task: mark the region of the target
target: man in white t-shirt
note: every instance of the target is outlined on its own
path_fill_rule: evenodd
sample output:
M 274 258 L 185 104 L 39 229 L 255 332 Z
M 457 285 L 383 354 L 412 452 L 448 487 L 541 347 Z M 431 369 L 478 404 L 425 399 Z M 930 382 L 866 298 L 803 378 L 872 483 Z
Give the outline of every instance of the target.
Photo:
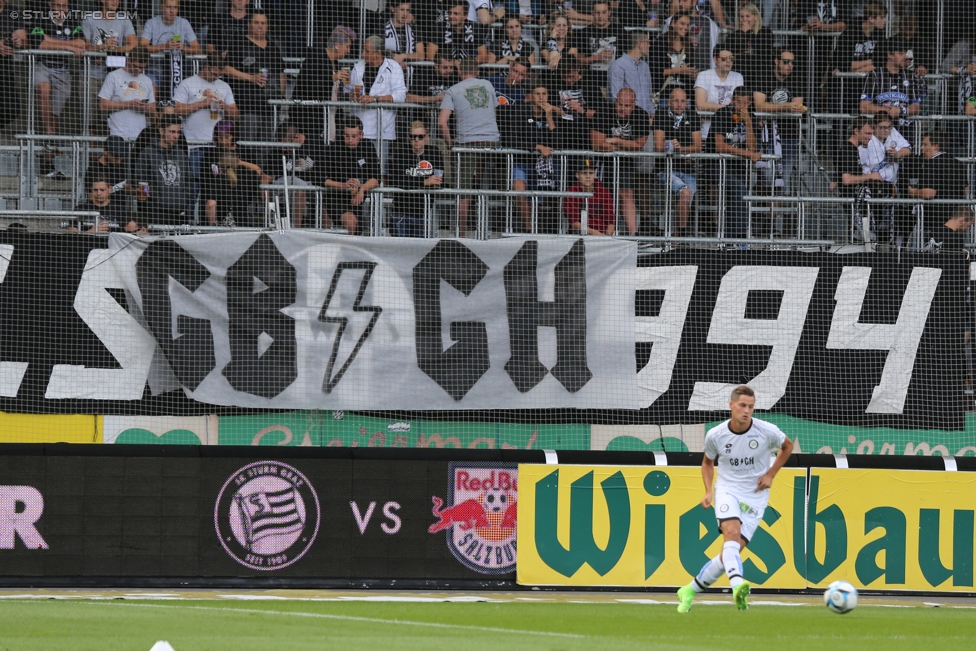
M 173 97 L 176 104 L 176 114 L 183 118 L 182 131 L 188 143 L 190 163 L 195 177 L 199 177 L 199 170 L 205 148 L 211 145 L 199 143 L 200 141 L 213 142 L 214 127 L 219 120 L 224 118 L 235 120 L 240 116 L 230 85 L 222 80 L 223 62 L 221 55 L 213 53 L 207 55 L 206 62 L 198 74 L 184 80 L 175 91 Z
M 156 100 L 152 82 L 144 72 L 149 60 L 148 52 L 143 48 L 136 48 L 128 54 L 125 67 L 113 71 L 107 75 L 98 94 L 100 111 L 109 113 L 108 124 L 110 135 L 128 141 L 134 141 L 147 126 L 147 116 L 156 116 Z
M 131 21 L 118 11 L 120 0 L 102 0 L 101 11 L 88 16 L 82 21 L 82 28 L 88 51 L 103 52 L 110 56 L 125 55 L 138 45 L 138 40 Z M 91 58 L 90 63 L 90 77 L 93 81 L 90 86 L 89 106 L 97 106 L 98 93 L 108 72 L 103 58 Z M 97 126 L 95 132 L 103 132 Z
M 179 0 L 162 0 L 161 7 L 161 14 L 151 18 L 145 23 L 139 44 L 147 48 L 150 54 L 163 51 L 178 52 L 189 54 L 199 54 L 202 50 L 201 46 L 191 25 L 185 18 L 178 16 L 179 8 Z M 166 66 L 162 63 L 154 64 L 147 73 L 157 88 L 164 82 L 169 88 L 169 81 Z M 168 92 L 162 96 L 168 97 Z
M 717 111 L 730 104 L 732 100 L 732 94 L 735 88 L 744 85 L 744 80 L 741 74 L 732 70 L 735 58 L 732 52 L 716 45 L 714 56 L 714 68 L 704 70 L 698 74 L 695 85 L 696 103 L 696 111 Z M 702 141 L 706 140 L 710 129 L 711 119 L 702 118 Z
M 678 590 L 678 613 L 690 612 L 695 594 L 703 591 L 725 574 L 729 579 L 738 610 L 745 610 L 751 586 L 743 577 L 741 553 L 757 529 L 769 500 L 769 490 L 776 475 L 794 450 L 791 440 L 774 424 L 751 417 L 755 407 L 755 393 L 749 386 L 739 386 L 732 390 L 730 402 L 731 418 L 708 431 L 705 440 L 702 473 L 705 491 L 701 504 L 706 509 L 714 505 L 717 521 L 724 540 L 721 554 L 707 562 L 692 582 Z M 780 450 L 774 461 L 771 453 L 775 450 Z M 716 464 L 720 474 L 715 482 Z

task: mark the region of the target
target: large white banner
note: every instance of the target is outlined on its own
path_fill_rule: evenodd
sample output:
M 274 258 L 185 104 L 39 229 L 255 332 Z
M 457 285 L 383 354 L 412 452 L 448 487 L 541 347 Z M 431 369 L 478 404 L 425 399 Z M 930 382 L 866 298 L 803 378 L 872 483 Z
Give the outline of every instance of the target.
M 639 405 L 634 353 L 636 244 L 603 238 L 554 238 L 471 241 L 403 239 L 361 239 L 304 232 L 215 234 L 204 236 L 142 239 L 113 233 L 108 259 L 126 291 L 130 312 L 156 342 L 140 351 L 152 360 L 149 381 L 154 394 L 181 386 L 192 399 L 212 404 L 270 408 L 376 410 L 561 408 L 637 409 Z

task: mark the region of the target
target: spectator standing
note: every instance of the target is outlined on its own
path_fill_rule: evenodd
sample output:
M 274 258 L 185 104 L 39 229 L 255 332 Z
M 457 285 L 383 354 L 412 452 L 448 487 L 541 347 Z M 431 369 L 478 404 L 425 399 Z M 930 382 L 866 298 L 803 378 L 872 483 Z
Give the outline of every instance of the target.
M 381 163 L 381 173 L 385 174 L 390 142 L 396 140 L 396 110 L 390 109 L 377 111 L 373 105 L 385 103 L 403 103 L 406 98 L 407 90 L 402 69 L 396 61 L 384 56 L 383 39 L 378 36 L 370 36 L 363 43 L 362 57 L 353 67 L 350 77 L 353 88 L 362 87 L 361 95 L 353 94 L 353 100 L 359 103 L 363 108 L 351 110 L 352 114 L 360 119 L 366 139 L 371 141 L 375 147 Z
M 438 54 L 433 67 L 425 67 L 418 69 L 406 97 L 408 103 L 431 105 L 427 127 L 427 131 L 433 142 L 444 157 L 446 178 L 449 183 L 453 181 L 453 173 L 452 160 L 445 140 L 439 134 L 438 120 L 440 105 L 444 98 L 445 92 L 458 81 L 456 64 L 452 59 L 442 52 Z
M 128 18 L 118 17 L 115 13 L 119 9 L 120 0 L 101 0 L 101 16 L 90 15 L 83 19 L 82 28 L 89 52 L 104 52 L 108 55 L 125 55 L 138 45 L 138 40 L 131 22 Z M 93 57 L 90 61 L 89 76 L 91 80 L 90 89 L 89 106 L 93 107 L 98 104 L 98 94 L 108 72 L 105 63 L 105 59 Z M 96 121 L 92 132 L 96 134 L 105 133 L 100 124 Z
M 885 28 L 888 20 L 887 7 L 875 2 L 870 2 L 865 5 L 864 16 L 859 27 L 846 30 L 840 38 L 835 55 L 836 65 L 835 72 L 870 73 L 886 65 L 885 42 Z M 857 80 L 849 79 L 843 82 L 844 92 L 842 98 L 842 112 L 857 112 L 859 96 Z
M 308 48 L 305 53 L 305 59 L 297 79 L 293 95 L 294 99 L 317 101 L 338 101 L 343 88 L 350 83 L 350 69 L 343 69 L 340 61 L 349 56 L 356 35 L 350 28 L 338 25 L 324 42 Z M 327 142 L 332 142 L 335 138 L 335 122 L 336 108 L 308 107 L 294 107 L 292 114 L 296 121 L 300 132 L 320 136 L 324 135 Z
M 384 28 L 384 46 L 386 51 L 390 53 L 392 58 L 405 70 L 408 62 L 425 60 L 425 47 L 410 22 L 412 18 L 411 10 L 412 2 L 394 2 L 390 4 L 391 15 Z
M 538 44 L 524 36 L 520 19 L 514 15 L 505 21 L 506 38 L 502 41 L 493 43 L 491 52 L 495 57 L 495 63 L 512 65 L 516 61 L 528 66 L 536 65 Z
M 207 53 L 218 53 L 226 57 L 229 52 L 231 45 L 247 35 L 250 19 L 249 0 L 230 0 L 230 7 L 226 12 L 214 14 L 210 22 L 206 48 Z
M 12 38 L 18 43 L 26 42 L 29 48 L 56 51 L 67 51 L 79 57 L 84 53 L 86 45 L 80 24 L 67 12 L 69 8 L 68 0 L 48 0 L 49 12 L 32 25 L 28 34 L 22 29 L 15 31 Z M 69 67 L 70 58 L 62 56 L 39 56 L 35 62 L 34 81 L 45 135 L 55 135 L 58 131 L 60 116 L 71 94 L 71 73 Z M 56 149 L 53 143 L 48 143 L 45 148 L 41 173 L 50 178 L 63 178 L 63 174 L 54 168 L 53 162 Z
M 224 72 L 230 79 L 229 83 L 240 112 L 240 141 L 272 141 L 274 132 L 274 111 L 268 100 L 284 97 L 286 80 L 281 52 L 277 45 L 267 38 L 269 24 L 267 14 L 257 10 L 252 13 L 247 36 L 239 40 L 231 46 L 229 56 L 225 61 Z
M 732 26 L 726 22 L 724 9 L 720 0 L 695 0 L 695 12 L 700 16 L 708 18 L 714 21 L 723 29 L 732 29 Z
M 613 61 L 617 58 L 618 50 L 622 48 L 624 40 L 624 34 L 619 24 L 611 21 L 612 13 L 609 1 L 598 1 L 593 3 L 592 14 L 594 23 L 579 30 L 573 31 L 573 44 L 569 52 L 575 55 L 583 66 L 589 66 L 590 70 L 602 72 L 606 72 Z
M 250 218 L 249 207 L 259 196 L 258 187 L 264 173 L 257 164 L 243 160 L 239 156 L 234 136 L 234 123 L 225 119 L 219 121 L 215 128 L 215 147 L 209 147 L 204 150 L 200 174 L 200 195 L 208 225 L 237 226 L 257 226 Z
M 221 54 L 208 54 L 203 67 L 198 74 L 184 80 L 174 94 L 177 115 L 183 118 L 183 134 L 188 142 L 188 153 L 194 177 L 200 178 L 200 168 L 205 149 L 212 146 L 215 125 L 222 119 L 235 120 L 240 116 L 231 87 L 221 79 L 223 67 Z
M 288 183 L 294 186 L 324 185 L 328 161 L 326 148 L 321 138 L 308 138 L 292 124 L 286 124 L 285 133 L 282 139 L 282 143 L 295 143 L 301 145 L 297 150 L 283 148 L 281 153 L 285 158 L 285 168 L 289 176 Z M 292 212 L 293 228 L 301 228 L 304 222 L 307 200 L 306 192 L 300 191 L 293 194 Z M 286 182 L 285 176 L 275 179 L 275 184 L 282 185 Z
M 20 27 L 21 23 L 10 16 L 11 12 L 6 10 L 7 0 L 0 0 L 0 129 L 17 119 L 20 115 L 20 95 L 17 82 L 18 68 L 14 64 L 14 56 L 15 50 L 25 47 L 26 34 Z
M 526 92 L 525 83 L 528 78 L 529 72 L 527 65 L 519 60 L 509 64 L 508 74 L 500 73 L 487 78 L 495 89 L 499 105 L 515 105 L 523 103 L 526 99 Z
M 517 161 L 513 167 L 512 189 L 517 191 L 534 190 L 554 190 L 557 174 L 552 154 L 557 142 L 557 109 L 550 104 L 548 90 L 543 84 L 535 84 L 526 103 L 506 107 L 499 109 L 500 132 L 505 136 L 505 146 L 515 149 L 525 149 L 533 152 Z M 538 232 L 533 229 L 529 199 L 520 195 L 515 201 L 526 233 Z M 542 199 L 539 204 L 546 203 Z
M 145 147 L 140 154 L 135 166 L 138 187 L 137 196 L 146 222 L 167 225 L 189 224 L 190 205 L 193 197 L 193 179 L 186 150 L 180 146 L 181 126 L 175 115 L 162 115 L 158 121 L 159 140 Z
M 868 115 L 884 112 L 897 121 L 897 126 L 906 127 L 911 124 L 909 116 L 920 114 L 924 90 L 914 83 L 913 75 L 906 70 L 905 46 L 901 41 L 892 39 L 888 44 L 886 57 L 887 61 L 884 67 L 873 70 L 865 80 L 860 102 L 860 113 Z
M 739 86 L 733 92 L 731 105 L 724 107 L 717 111 L 712 119 L 711 144 L 710 150 L 716 153 L 733 155 L 749 162 L 727 161 L 726 176 L 728 202 L 726 212 L 726 222 L 725 235 L 729 237 L 746 237 L 748 233 L 749 217 L 747 205 L 743 198 L 748 192 L 748 165 L 756 163 L 761 159 L 754 127 L 754 121 L 750 108 L 752 101 L 752 93 L 744 86 Z
M 630 49 L 612 63 L 608 72 L 608 84 L 609 98 L 615 99 L 622 88 L 629 88 L 634 92 L 637 105 L 652 116 L 655 110 L 652 96 L 653 90 L 650 69 L 646 59 L 651 45 L 647 33 L 640 31 L 630 32 L 629 41 Z
M 773 46 L 774 38 L 770 29 L 764 25 L 761 13 L 755 4 L 748 2 L 739 7 L 739 28 L 730 34 L 724 45 L 736 58 L 735 68 L 743 75 L 744 83 L 753 86 L 764 84 L 770 73 L 770 63 L 773 57 Z
M 597 152 L 636 151 L 642 150 L 647 140 L 651 135 L 653 116 L 637 105 L 634 90 L 624 87 L 618 92 L 613 108 L 605 108 L 598 112 L 591 124 L 591 148 Z M 634 158 L 620 158 L 619 165 L 620 176 L 617 184 L 612 183 L 612 158 L 605 158 L 601 180 L 615 192 L 619 191 L 623 216 L 629 235 L 635 235 L 637 230 L 636 204 L 634 195 L 636 166 Z
M 576 232 L 582 232 L 582 211 L 587 210 L 587 234 L 612 236 L 615 231 L 615 218 L 613 197 L 607 189 L 596 177 L 596 170 L 592 159 L 584 159 L 577 165 L 576 176 L 577 182 L 570 186 L 568 193 L 592 193 L 594 197 L 587 199 L 568 197 L 564 200 L 563 207 L 564 215 L 572 230 Z
M 327 206 L 339 210 L 342 225 L 350 235 L 358 235 L 363 213 L 363 205 L 367 192 L 378 187 L 380 174 L 379 163 L 374 147 L 363 142 L 363 131 L 360 121 L 354 117 L 350 117 L 342 125 L 343 140 L 329 146 L 326 155 L 329 164 L 326 171 L 327 177 L 323 185 L 331 190 L 326 196 Z
M 962 115 L 970 115 L 968 102 L 969 98 L 976 95 L 976 47 L 976 27 L 972 27 L 972 35 L 955 42 L 938 69 L 944 74 L 956 75 L 957 89 L 957 114 Z M 956 144 L 956 152 L 966 156 L 976 155 L 976 142 L 969 139 L 970 132 L 966 125 L 960 125 L 953 128 Z
M 702 149 L 702 140 L 700 119 L 693 110 L 689 110 L 687 95 L 683 89 L 677 88 L 671 91 L 668 103 L 668 111 L 663 120 L 659 119 L 654 134 L 656 151 L 664 153 L 679 154 L 701 153 Z M 697 191 L 697 181 L 694 171 L 694 161 L 684 158 L 674 158 L 672 162 L 672 172 L 669 180 L 666 171 L 659 172 L 659 180 L 677 196 L 673 234 L 680 237 L 688 223 L 691 203 Z
M 769 76 L 765 82 L 757 84 L 753 97 L 756 111 L 760 113 L 781 113 L 802 114 L 806 112 L 801 87 L 801 82 L 794 73 L 797 58 L 790 49 L 782 49 L 775 55 L 773 63 L 773 74 Z M 791 180 L 798 156 L 800 134 L 798 118 L 787 117 L 783 119 L 766 120 L 768 129 L 773 131 L 773 137 L 778 137 L 781 150 L 780 166 L 770 165 L 766 167 L 767 181 L 770 187 L 774 187 L 777 167 L 781 169 L 782 187 L 782 194 L 791 194 Z
M 921 149 L 925 159 L 919 173 L 918 185 L 909 186 L 909 197 L 928 200 L 940 199 L 968 199 L 968 182 L 966 169 L 964 165 L 944 151 L 948 146 L 948 137 L 943 131 L 931 131 L 924 136 Z M 924 212 L 924 225 L 927 232 L 934 230 L 937 225 L 945 223 L 958 206 L 948 205 L 926 205 Z
M 734 63 L 734 56 L 726 47 L 717 48 L 714 56 L 715 64 L 714 69 L 706 69 L 699 73 L 695 81 L 696 111 L 718 111 L 731 103 L 734 90 L 744 85 L 744 80 L 741 74 L 732 70 Z M 702 138 L 707 141 L 711 119 L 702 119 Z
M 447 19 L 438 38 L 427 46 L 427 57 L 432 58 L 440 51 L 444 51 L 455 61 L 474 59 L 481 63 L 490 63 L 491 56 L 486 43 L 487 34 L 485 29 L 479 24 L 466 20 L 467 10 L 467 4 L 462 0 L 454 0 L 447 14 Z
M 108 122 L 110 138 L 133 143 L 147 126 L 147 116 L 156 117 L 156 101 L 152 82 L 144 72 L 149 60 L 148 54 L 144 48 L 136 48 L 126 57 L 126 65 L 109 73 L 106 77 L 98 94 L 100 111 L 109 113 Z
M 676 17 L 672 22 L 669 30 L 658 37 L 651 45 L 648 61 L 652 79 L 652 86 L 656 91 L 657 98 L 666 97 L 675 88 L 682 88 L 689 93 L 700 70 L 692 64 L 695 59 L 694 48 L 688 36 L 691 20 L 690 16 L 682 15 Z
M 495 113 L 498 104 L 496 93 L 490 81 L 479 79 L 479 68 L 476 61 L 468 59 L 459 64 L 460 81 L 445 92 L 438 120 L 440 132 L 449 149 L 455 144 L 467 147 L 483 147 L 494 146 L 501 140 Z M 475 188 L 484 179 L 490 160 L 489 155 L 465 153 L 461 158 L 458 174 L 458 187 L 465 189 Z M 470 197 L 463 197 L 459 200 L 458 221 L 458 233 L 463 237 L 466 231 Z M 450 121 L 454 117 L 456 138 L 451 134 Z
M 418 120 L 409 124 L 409 145 L 400 144 L 396 149 L 391 164 L 389 178 L 390 185 L 404 189 L 435 189 L 443 185 L 444 179 L 444 162 L 440 152 L 431 142 L 430 135 L 424 122 Z M 424 195 L 412 194 L 393 194 L 392 224 L 394 235 L 401 237 L 423 237 L 427 234 L 424 231 Z
M 814 36 L 832 36 L 844 32 L 852 21 L 851 4 L 848 0 L 792 0 L 790 4 L 791 16 L 791 29 L 800 29 Z M 811 99 L 825 81 L 827 71 L 832 70 L 833 42 L 827 38 L 814 38 L 812 52 L 809 46 L 807 37 L 801 37 L 791 47 L 794 53 L 802 53 L 801 58 L 806 61 L 812 58 L 814 71 L 813 88 L 808 89 L 806 96 Z
M 163 63 L 153 63 L 146 73 L 152 80 L 160 97 L 169 98 L 173 90 L 182 82 L 184 65 L 182 54 L 199 54 L 203 50 L 189 21 L 179 15 L 179 0 L 161 0 L 161 14 L 151 18 L 146 22 L 139 43 L 142 47 L 146 47 L 150 54 L 158 52 L 169 52 L 169 59 Z
M 872 186 L 876 187 L 883 181 L 880 173 L 876 171 L 865 172 L 860 157 L 860 148 L 868 146 L 874 134 L 873 127 L 869 119 L 858 117 L 852 128 L 852 134 L 835 152 L 834 168 L 841 180 L 840 184 L 832 183 L 830 189 L 840 189 L 842 196 L 854 198 L 854 241 L 874 240 L 875 236 L 870 227 L 870 221 L 866 219 L 869 213 L 865 199 L 872 197 Z

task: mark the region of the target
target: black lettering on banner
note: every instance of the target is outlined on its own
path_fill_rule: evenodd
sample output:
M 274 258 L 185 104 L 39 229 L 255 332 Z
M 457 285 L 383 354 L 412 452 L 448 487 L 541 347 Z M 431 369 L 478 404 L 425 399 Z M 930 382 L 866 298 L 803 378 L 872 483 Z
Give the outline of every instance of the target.
M 274 398 L 297 379 L 297 346 L 295 320 L 280 310 L 295 303 L 297 292 L 297 271 L 280 252 L 268 236 L 263 233 L 228 270 L 226 281 L 227 292 L 228 332 L 231 360 L 223 370 L 223 374 L 234 389 L 266 398 Z M 271 339 L 262 341 L 262 335 Z
M 505 365 L 506 371 L 520 392 L 526 393 L 538 385 L 549 372 L 570 392 L 578 392 L 594 376 L 587 365 L 586 326 L 586 275 L 585 246 L 581 238 L 555 267 L 554 302 L 538 301 L 537 261 L 538 257 L 538 241 L 527 241 L 505 267 L 504 274 L 511 357 Z M 538 341 L 538 330 L 540 326 L 555 327 L 557 339 L 557 364 L 550 370 L 539 360 Z
M 195 292 L 210 276 L 210 272 L 188 252 L 174 241 L 162 240 L 151 243 L 136 263 L 137 280 L 143 300 L 143 312 L 152 332 L 172 369 L 181 384 L 193 391 L 215 366 L 214 342 L 209 320 L 181 315 L 177 316 L 177 330 L 173 332 L 171 298 L 169 292 L 170 277 L 191 292 Z
M 323 382 L 323 390 L 330 394 L 346 372 L 373 329 L 382 311 L 382 307 L 370 305 L 364 307 L 361 303 L 377 263 L 368 261 L 352 261 L 338 264 L 333 276 L 327 297 L 318 317 L 321 322 L 333 323 L 339 326 L 335 338 Z M 341 365 L 338 372 L 334 373 L 335 367 L 343 337 L 352 319 L 341 312 L 343 306 L 332 306 L 342 274 L 346 269 L 362 270 L 363 273 L 355 299 L 351 308 L 351 316 L 355 318 L 353 336 L 357 337 L 353 349 Z M 330 306 L 338 316 L 327 316 Z M 363 313 L 372 313 L 367 318 Z M 356 318 L 356 312 L 361 315 Z M 364 322 L 368 318 L 368 323 Z
M 487 371 L 490 366 L 486 323 L 482 322 L 451 322 L 449 335 L 456 342 L 444 351 L 442 341 L 442 325 L 440 283 L 442 279 L 467 297 L 488 272 L 488 267 L 476 254 L 458 241 L 442 240 L 413 269 L 413 296 L 414 300 L 416 351 L 419 368 L 457 401 L 461 400 Z

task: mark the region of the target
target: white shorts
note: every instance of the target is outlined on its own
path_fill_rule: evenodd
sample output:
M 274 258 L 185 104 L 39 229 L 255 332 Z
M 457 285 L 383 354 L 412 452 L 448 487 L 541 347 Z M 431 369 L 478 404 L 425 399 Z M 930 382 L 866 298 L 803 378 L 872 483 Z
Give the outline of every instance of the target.
M 748 541 L 752 540 L 753 536 L 761 521 L 768 502 L 769 490 L 760 493 L 738 494 L 716 489 L 714 495 L 714 509 L 720 530 L 722 521 L 732 519 L 738 519 L 741 523 L 741 536 Z

